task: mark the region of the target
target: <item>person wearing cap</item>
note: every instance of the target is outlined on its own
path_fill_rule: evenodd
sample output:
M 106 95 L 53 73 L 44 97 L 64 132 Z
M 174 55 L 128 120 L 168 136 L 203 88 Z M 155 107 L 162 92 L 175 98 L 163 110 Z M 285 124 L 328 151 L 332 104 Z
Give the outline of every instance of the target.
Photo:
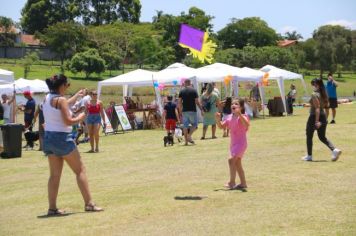
M 30 130 L 31 132 L 32 130 L 32 123 L 34 118 L 34 114 L 36 109 L 36 103 L 34 99 L 33 99 L 30 91 L 24 91 L 23 95 L 27 100 L 26 105 L 19 108 L 24 112 L 24 116 L 25 128 Z

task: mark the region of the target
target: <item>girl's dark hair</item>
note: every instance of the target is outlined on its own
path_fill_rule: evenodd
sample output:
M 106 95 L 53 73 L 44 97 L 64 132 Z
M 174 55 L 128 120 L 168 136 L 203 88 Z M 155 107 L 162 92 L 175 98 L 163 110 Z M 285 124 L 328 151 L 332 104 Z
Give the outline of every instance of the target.
M 55 75 L 50 78 L 48 78 L 46 79 L 46 83 L 48 87 L 51 92 L 58 92 L 59 87 L 63 85 L 68 83 L 68 80 L 66 76 L 62 74 L 58 74 L 60 75 Z
M 207 83 L 204 83 L 201 89 L 201 94 L 202 94 L 206 91 L 207 87 Z
M 319 87 L 319 91 L 320 93 L 321 99 L 326 107 L 328 104 L 328 95 L 327 95 L 325 87 L 323 82 L 321 78 L 315 78 L 311 81 L 311 85 L 317 85 Z
M 232 103 L 232 98 L 230 97 L 226 97 L 225 104 L 224 103 L 224 108 L 229 108 L 230 110 Z
M 244 114 L 245 114 L 245 108 L 244 103 L 245 103 L 244 99 L 240 99 L 242 98 L 238 99 L 237 99 L 232 102 L 234 103 L 238 103 L 240 105 L 241 113 Z

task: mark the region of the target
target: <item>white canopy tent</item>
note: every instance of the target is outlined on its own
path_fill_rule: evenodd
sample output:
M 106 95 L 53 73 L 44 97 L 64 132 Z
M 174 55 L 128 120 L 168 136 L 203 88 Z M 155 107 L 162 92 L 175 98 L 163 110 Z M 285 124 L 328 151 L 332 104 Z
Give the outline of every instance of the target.
M 49 91 L 48 87 L 45 81 L 36 79 L 34 80 L 29 80 L 21 78 L 10 84 L 8 84 L 0 85 L 0 94 L 12 94 L 15 88 L 16 93 L 22 93 L 25 91 L 29 91 L 33 93 L 48 93 Z
M 285 110 L 285 112 L 287 111 L 286 107 L 285 92 L 284 80 L 288 80 L 301 79 L 301 81 L 306 92 L 306 85 L 302 75 L 282 69 L 276 67 L 271 65 L 267 65 L 263 67 L 260 70 L 265 73 L 268 73 L 268 79 L 277 81 L 281 96 Z
M 0 70 L 0 84 L 10 84 L 14 82 L 14 72 L 1 69 Z
M 184 78 L 186 79 L 190 79 L 194 78 L 196 73 L 196 69 L 187 66 L 181 63 L 175 63 L 158 72 L 154 75 L 154 79 L 159 83 L 172 83 L 176 80 L 179 84 L 180 80 Z
M 97 91 L 99 97 L 101 92 L 102 87 L 107 86 L 123 86 L 123 96 L 133 95 L 132 94 L 131 95 L 133 86 L 134 87 L 149 86 L 153 86 L 153 77 L 156 72 L 152 72 L 147 70 L 139 69 L 108 79 L 99 82 Z
M 196 78 L 198 82 L 203 82 L 207 83 L 212 82 L 223 82 L 226 76 L 233 76 L 232 84 L 232 88 L 234 92 L 235 96 L 238 96 L 238 82 L 256 82 L 256 83 L 260 82 L 264 74 L 263 72 L 258 71 L 248 68 L 240 68 L 221 63 L 216 63 L 209 65 L 196 69 L 197 73 L 196 74 Z

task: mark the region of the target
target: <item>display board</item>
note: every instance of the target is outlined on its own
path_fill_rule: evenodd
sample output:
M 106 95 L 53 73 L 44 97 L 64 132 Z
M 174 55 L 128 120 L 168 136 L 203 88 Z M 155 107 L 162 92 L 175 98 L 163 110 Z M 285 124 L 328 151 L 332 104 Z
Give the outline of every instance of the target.
M 123 130 L 131 130 L 132 128 L 126 113 L 123 106 L 115 106 L 115 111 Z

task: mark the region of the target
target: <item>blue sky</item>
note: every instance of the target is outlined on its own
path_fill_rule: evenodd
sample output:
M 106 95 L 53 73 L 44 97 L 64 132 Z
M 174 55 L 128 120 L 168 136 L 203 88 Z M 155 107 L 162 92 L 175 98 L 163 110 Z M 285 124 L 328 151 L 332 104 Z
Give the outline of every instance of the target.
M 322 25 L 329 24 L 339 24 L 356 30 L 356 1 L 352 0 L 298 0 L 294 1 L 280 0 L 221 0 L 217 1 L 207 0 L 141 0 L 142 7 L 141 12 L 141 21 L 151 21 L 157 10 L 161 10 L 166 13 L 177 15 L 183 11 L 187 12 L 192 5 L 200 8 L 210 15 L 215 16 L 213 23 L 215 32 L 219 30 L 229 23 L 231 18 L 236 18 L 240 19 L 246 17 L 256 16 L 260 17 L 267 22 L 269 26 L 273 28 L 278 32 L 283 34 L 286 31 L 291 31 L 295 30 L 303 35 L 305 39 L 311 37 L 313 30 Z M 0 0 L 0 15 L 10 17 L 15 20 L 18 21 L 21 16 L 21 9 L 27 0 Z

